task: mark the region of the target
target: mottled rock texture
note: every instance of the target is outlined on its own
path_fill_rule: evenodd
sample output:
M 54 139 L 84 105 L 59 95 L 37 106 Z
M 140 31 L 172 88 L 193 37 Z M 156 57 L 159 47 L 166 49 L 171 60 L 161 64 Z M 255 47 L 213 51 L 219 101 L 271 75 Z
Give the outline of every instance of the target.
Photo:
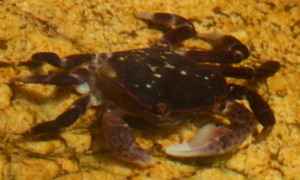
M 300 13 L 299 0 L 266 0 L 262 1 L 246 0 L 233 1 L 217 0 L 212 1 L 202 0 L 187 0 L 183 1 L 161 0 L 142 1 L 138 0 L 127 1 L 123 0 L 96 0 L 92 1 L 78 0 L 59 1 L 55 0 L 5 0 L 0 2 L 0 133 L 1 137 L 0 148 L 0 179 L 115 179 L 246 179 L 250 178 L 261 179 L 300 179 L 300 82 Z M 250 82 L 230 80 L 256 90 L 268 101 L 275 113 L 277 122 L 271 135 L 265 140 L 259 143 L 253 143 L 251 138 L 236 151 L 222 156 L 207 158 L 191 158 L 185 159 L 169 157 L 163 153 L 164 148 L 181 140 L 188 140 L 202 124 L 195 121 L 188 121 L 175 128 L 165 130 L 160 128 L 145 129 L 140 127 L 134 128 L 138 143 L 145 148 L 150 149 L 156 163 L 153 167 L 143 168 L 120 161 L 114 157 L 102 138 L 99 120 L 95 119 L 96 109 L 91 109 L 74 125 L 58 134 L 49 134 L 45 137 L 25 136 L 21 133 L 38 123 L 53 119 L 61 113 L 76 99 L 77 95 L 71 87 L 59 87 L 47 85 L 15 85 L 10 83 L 10 79 L 17 75 L 28 75 L 32 73 L 47 73 L 57 71 L 54 67 L 45 64 L 37 67 L 17 66 L 21 62 L 28 61 L 33 53 L 41 51 L 51 51 L 63 56 L 76 53 L 85 53 L 108 52 L 147 47 L 161 36 L 161 31 L 151 28 L 144 22 L 135 18 L 134 14 L 140 12 L 166 12 L 181 15 L 192 21 L 199 32 L 216 32 L 234 35 L 249 46 L 252 54 L 250 58 L 241 64 L 250 66 L 268 60 L 278 60 L 283 66 L 275 76 L 264 81 Z M 192 39 L 183 43 L 188 47 L 203 46 L 201 41 Z M 204 119 L 209 117 L 198 117 Z

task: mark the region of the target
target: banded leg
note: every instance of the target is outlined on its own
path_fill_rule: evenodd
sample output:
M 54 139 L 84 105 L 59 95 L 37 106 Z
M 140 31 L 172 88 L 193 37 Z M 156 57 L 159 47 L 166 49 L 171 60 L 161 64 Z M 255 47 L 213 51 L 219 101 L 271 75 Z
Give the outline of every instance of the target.
M 70 106 L 68 110 L 67 110 L 56 118 L 56 119 L 39 124 L 35 126 L 30 129 L 29 133 L 37 134 L 46 133 L 50 131 L 57 131 L 61 128 L 63 128 L 67 127 L 71 125 L 82 115 L 83 115 L 87 108 L 91 103 L 91 94 L 86 94 L 88 95 L 84 95 L 79 98 Z
M 96 63 L 100 63 L 103 59 L 103 57 L 101 57 L 106 55 L 104 54 L 77 54 L 71 55 L 64 57 L 59 57 L 56 53 L 50 52 L 39 52 L 32 55 L 31 60 L 37 62 L 44 62 L 60 68 L 69 69 L 76 67 L 87 62 L 91 62 L 93 61 Z
M 12 80 L 19 82 L 29 83 L 40 84 L 44 84 L 63 85 L 74 85 L 79 84 L 81 83 L 78 78 L 75 77 L 69 74 L 51 74 L 47 75 L 41 75 L 23 76 L 17 76 Z
M 267 61 L 263 63 L 258 67 L 253 68 L 247 67 L 236 67 L 224 66 L 208 65 L 204 65 L 206 64 L 203 65 L 213 69 L 214 69 L 222 73 L 224 76 L 229 77 L 245 79 L 264 78 L 270 77 L 271 76 L 275 74 L 280 68 L 280 63 L 279 63 L 275 61 Z
M 104 115 L 102 119 L 103 132 L 105 140 L 114 152 L 116 156 L 124 160 L 135 163 L 145 165 L 150 165 L 154 163 L 154 161 L 151 156 L 145 150 L 138 146 L 135 142 L 135 137 L 127 123 L 123 120 L 121 115 L 112 111 L 108 110 Z
M 274 114 L 269 105 L 261 96 L 254 91 L 251 90 L 241 86 L 233 84 L 229 84 L 228 86 L 228 90 L 231 97 L 231 98 L 240 100 L 246 98 L 246 99 L 249 103 L 249 105 L 251 109 L 259 123 L 263 126 L 263 128 L 259 135 L 256 141 L 260 141 L 266 138 L 271 132 L 275 123 L 275 118 Z
M 175 51 L 178 53 L 198 62 L 204 62 L 225 63 L 238 63 L 245 59 L 249 57 L 250 53 L 246 45 L 245 45 L 235 37 L 229 35 L 225 35 L 216 33 L 198 33 L 196 36 L 212 45 L 212 50 L 197 50 L 179 51 Z
M 216 112 L 228 118 L 231 123 L 229 127 L 221 126 L 216 126 L 213 124 L 208 124 L 202 127 L 198 132 L 194 138 L 189 142 L 167 147 L 166 153 L 175 156 L 187 157 L 208 156 L 225 153 L 237 147 L 250 135 L 256 124 L 256 120 L 254 116 L 247 108 L 242 105 L 235 102 L 227 102 L 224 109 L 217 110 Z
M 13 80 L 19 82 L 29 83 L 40 84 L 64 85 L 73 85 L 75 86 L 77 91 L 82 94 L 87 93 L 91 89 L 90 85 L 92 85 L 94 80 L 93 78 L 94 70 L 95 69 L 91 64 L 91 68 L 89 65 L 83 65 L 73 69 L 73 70 L 68 73 L 57 73 L 45 75 L 20 76 L 16 76 Z
M 148 13 L 142 13 L 137 15 L 138 18 L 152 22 L 156 24 L 166 26 L 166 27 L 171 29 L 170 31 L 166 32 L 163 36 L 156 44 L 157 47 L 169 48 L 178 43 L 195 36 L 197 34 L 193 24 L 191 22 L 184 18 L 180 16 L 174 14 L 162 13 L 156 13 L 152 14 Z

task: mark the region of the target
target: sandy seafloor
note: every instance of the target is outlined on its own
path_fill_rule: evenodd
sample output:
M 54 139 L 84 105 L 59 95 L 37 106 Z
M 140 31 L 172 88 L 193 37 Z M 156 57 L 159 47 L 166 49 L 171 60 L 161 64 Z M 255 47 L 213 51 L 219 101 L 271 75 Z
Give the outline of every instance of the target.
M 5 0 L 0 2 L 0 134 L 0 179 L 145 179 L 300 179 L 300 51 L 300 13 L 299 0 L 271 0 L 257 1 L 253 0 L 227 1 L 188 0 L 182 1 L 162 0 L 138 1 L 95 0 L 91 1 L 79 0 L 58 1 L 52 0 Z M 21 62 L 28 61 L 33 53 L 41 51 L 51 51 L 63 56 L 76 53 L 110 52 L 138 48 L 147 47 L 161 36 L 161 31 L 149 28 L 146 23 L 135 18 L 134 14 L 140 12 L 158 12 L 158 11 L 178 14 L 192 20 L 198 32 L 214 32 L 232 34 L 248 45 L 252 56 L 241 64 L 245 66 L 257 65 L 266 60 L 278 60 L 282 65 L 280 71 L 270 79 L 250 82 L 230 79 L 229 81 L 245 85 L 259 92 L 268 102 L 274 111 L 277 121 L 273 131 L 269 137 L 260 143 L 253 143 L 251 137 L 236 151 L 225 155 L 208 158 L 174 158 L 164 154 L 164 148 L 169 145 L 190 139 L 208 117 L 201 117 L 194 121 L 187 121 L 176 127 L 168 129 L 136 127 L 134 130 L 139 144 L 150 151 L 155 161 L 155 165 L 148 167 L 139 167 L 116 159 L 103 141 L 99 120 L 95 119 L 95 112 L 102 109 L 91 109 L 74 125 L 58 134 L 46 134 L 44 138 L 21 134 L 37 123 L 53 119 L 65 110 L 76 98 L 77 94 L 72 87 L 59 87 L 47 85 L 26 85 L 9 83 L 13 76 L 53 72 L 58 70 L 50 65 L 30 66 L 17 66 Z M 189 40 L 183 43 L 188 47 L 202 47 L 203 43 L 198 40 Z

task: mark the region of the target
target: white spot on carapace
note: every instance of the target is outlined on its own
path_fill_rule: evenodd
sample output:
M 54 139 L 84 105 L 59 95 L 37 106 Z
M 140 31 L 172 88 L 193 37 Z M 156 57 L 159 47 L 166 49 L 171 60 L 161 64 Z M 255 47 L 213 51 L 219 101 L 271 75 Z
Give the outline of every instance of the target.
M 155 72 L 154 77 L 161 78 L 162 77 L 161 74 L 156 73 Z
M 186 71 L 182 70 L 180 73 L 183 75 L 186 75 L 187 74 Z
M 169 51 L 165 51 L 164 54 L 169 55 L 169 54 L 173 54 L 173 52 Z
M 171 69 L 175 69 L 175 66 L 171 65 L 167 63 L 167 64 L 163 67 Z
M 147 66 L 152 70 L 150 71 L 155 72 L 157 68 L 157 67 L 149 65 Z
M 210 74 L 211 77 L 214 77 L 214 74 Z
M 77 92 L 81 94 L 85 94 L 89 92 L 90 91 L 90 87 L 88 83 L 86 82 L 84 83 L 83 83 L 79 85 L 75 86 Z
M 138 88 L 140 86 L 138 84 L 134 84 L 134 87 Z
M 205 76 L 204 78 L 205 80 L 209 80 L 209 77 Z
M 167 59 L 167 57 L 162 55 L 160 57 L 163 59 Z
M 121 61 L 124 61 L 125 59 L 125 58 L 121 56 L 122 57 L 119 57 L 120 62 Z
M 146 83 L 146 88 L 150 89 L 152 86 L 153 85 L 147 84 Z

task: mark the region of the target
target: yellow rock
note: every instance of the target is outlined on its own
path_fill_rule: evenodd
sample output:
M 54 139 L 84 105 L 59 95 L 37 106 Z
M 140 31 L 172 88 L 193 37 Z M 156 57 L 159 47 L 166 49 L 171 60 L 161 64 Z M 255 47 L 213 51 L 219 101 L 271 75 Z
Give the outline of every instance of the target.
M 186 1 L 160 0 L 143 1 L 137 0 L 129 1 L 105 0 L 85 1 L 13 0 L 0 2 L 0 102 L 0 130 L 2 139 L 0 143 L 0 168 L 2 179 L 39 179 L 43 178 L 74 179 L 227 179 L 299 179 L 300 165 L 299 153 L 300 137 L 299 127 L 300 123 L 300 57 L 299 0 L 230 1 L 184 0 Z M 91 115 L 84 116 L 79 123 L 63 131 L 63 138 L 55 137 L 51 140 L 19 136 L 24 132 L 37 123 L 53 119 L 66 109 L 76 98 L 75 91 L 70 88 L 62 88 L 38 85 L 28 86 L 10 84 L 8 80 L 16 75 L 24 75 L 34 72 L 47 73 L 57 69 L 49 65 L 43 65 L 37 69 L 16 65 L 29 59 L 33 53 L 41 51 L 52 51 L 62 56 L 78 53 L 110 52 L 145 47 L 149 47 L 162 33 L 155 29 L 151 29 L 142 21 L 133 17 L 136 12 L 167 12 L 181 15 L 192 21 L 199 32 L 216 32 L 234 35 L 250 47 L 252 55 L 243 65 L 253 65 L 269 59 L 280 61 L 282 69 L 274 76 L 265 81 L 257 83 L 255 89 L 267 99 L 275 113 L 277 120 L 274 130 L 267 139 L 257 144 L 248 142 L 238 150 L 227 155 L 209 158 L 178 159 L 167 156 L 163 152 L 165 146 L 190 137 L 199 127 L 190 123 L 183 123 L 182 127 L 166 130 L 156 129 L 151 132 L 136 129 L 139 143 L 150 149 L 156 163 L 152 167 L 141 168 L 116 159 L 108 148 L 102 141 L 100 124 L 79 134 L 69 129 L 84 128 L 90 125 L 92 121 L 98 123 Z M 201 41 L 191 39 L 183 43 L 188 47 L 202 47 Z M 13 67 L 1 66 L 1 62 L 10 63 Z M 32 138 L 40 142 L 30 143 Z

